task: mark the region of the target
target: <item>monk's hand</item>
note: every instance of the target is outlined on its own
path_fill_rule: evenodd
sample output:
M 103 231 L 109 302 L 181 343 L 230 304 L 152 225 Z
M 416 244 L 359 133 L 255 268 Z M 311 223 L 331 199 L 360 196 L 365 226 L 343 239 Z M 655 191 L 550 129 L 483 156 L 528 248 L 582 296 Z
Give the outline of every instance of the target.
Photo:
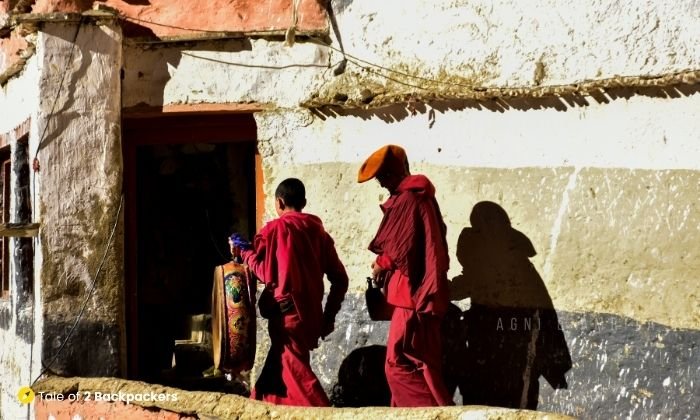
M 229 244 L 234 248 L 241 250 L 250 250 L 252 247 L 251 243 L 247 240 L 239 233 L 235 233 L 230 236 L 229 240 Z
M 375 281 L 378 280 L 379 277 L 383 270 L 381 266 L 375 261 L 373 261 L 372 264 L 372 277 Z

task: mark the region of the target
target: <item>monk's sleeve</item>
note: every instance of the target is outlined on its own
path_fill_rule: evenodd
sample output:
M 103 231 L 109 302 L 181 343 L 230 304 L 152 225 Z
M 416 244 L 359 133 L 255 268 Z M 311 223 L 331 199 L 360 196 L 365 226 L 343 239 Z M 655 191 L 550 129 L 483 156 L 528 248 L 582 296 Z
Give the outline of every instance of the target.
M 338 256 L 335 248 L 333 239 L 329 236 L 327 236 L 325 245 L 326 253 L 324 260 L 325 266 L 324 270 L 331 285 L 329 293 L 327 298 L 323 316 L 328 322 L 334 322 L 336 316 L 340 309 L 343 300 L 347 291 L 349 280 L 344 266 Z
M 243 260 L 259 280 L 266 284 L 272 280 L 269 276 L 271 267 L 269 267 L 270 261 L 267 257 L 268 255 L 269 241 L 267 237 L 267 231 L 265 229 L 255 236 L 253 243 L 253 248 L 249 250 L 241 250 L 241 256 Z
M 414 258 L 416 241 L 415 216 L 417 211 L 415 199 L 411 193 L 403 193 L 395 202 L 391 208 L 387 210 L 381 223 L 376 237 L 369 249 L 377 254 L 376 263 L 384 270 L 390 270 L 401 269 L 408 277 L 412 266 L 412 259 Z M 375 246 L 378 242 L 382 246 Z
M 382 270 L 386 271 L 390 271 L 396 269 L 396 267 L 390 257 L 386 254 L 381 254 L 376 257 L 376 258 L 375 262 L 380 266 Z
M 424 256 L 425 260 L 423 280 L 413 295 L 417 313 L 442 316 L 446 312 L 449 301 L 447 274 L 449 263 L 443 222 L 437 208 L 431 200 L 424 200 L 418 208 L 424 231 L 425 251 Z

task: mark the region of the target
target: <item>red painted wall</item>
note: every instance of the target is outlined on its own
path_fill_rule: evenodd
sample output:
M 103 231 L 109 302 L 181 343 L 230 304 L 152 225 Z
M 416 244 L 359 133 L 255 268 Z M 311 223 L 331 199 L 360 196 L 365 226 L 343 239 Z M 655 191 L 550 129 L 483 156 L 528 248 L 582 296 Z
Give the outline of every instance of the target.
M 155 408 L 145 409 L 137 405 L 118 402 L 72 401 L 45 401 L 38 398 L 34 401 L 35 407 L 35 417 L 38 419 L 48 419 L 50 415 L 57 420 L 73 420 L 74 416 L 80 415 L 82 419 L 97 419 L 102 418 L 106 420 L 129 419 L 152 420 L 193 420 L 198 418 Z
M 91 0 L 36 0 L 32 10 L 33 13 L 46 13 L 61 12 L 65 13 L 72 12 L 81 12 L 91 8 L 93 1 Z
M 17 31 L 14 31 L 5 38 L 0 38 L 0 75 L 13 66 L 20 60 L 20 55 L 23 50 L 27 48 L 27 43 L 24 38 L 18 35 Z
M 102 0 L 94 3 L 102 3 L 121 11 L 125 16 L 142 21 L 132 21 L 124 26 L 126 36 L 146 36 L 153 35 L 162 37 L 201 33 L 197 30 L 212 31 L 249 32 L 258 31 L 285 30 L 293 24 L 293 0 L 161 0 Z M 297 28 L 303 31 L 326 31 L 328 26 L 324 8 L 325 0 L 300 0 L 297 15 L 298 19 Z M 54 12 L 76 12 L 86 10 L 92 7 L 93 0 L 37 0 L 33 8 L 33 12 L 41 13 Z M 143 21 L 154 22 L 162 25 L 151 24 Z
M 293 25 L 293 0 L 113 0 L 35 0 L 31 9 L 32 13 L 76 13 L 91 9 L 94 3 L 102 3 L 118 10 L 126 18 L 122 23 L 125 37 L 147 37 L 151 38 L 172 37 L 189 37 L 206 36 L 208 31 L 221 32 L 243 32 L 284 31 Z M 300 0 L 297 12 L 297 31 L 321 33 L 328 31 L 328 23 L 324 5 L 326 0 Z M 16 63 L 22 50 L 26 48 L 26 41 L 14 31 L 0 39 L 0 75 Z M 17 2 L 9 0 L 0 0 L 0 15 L 4 15 Z

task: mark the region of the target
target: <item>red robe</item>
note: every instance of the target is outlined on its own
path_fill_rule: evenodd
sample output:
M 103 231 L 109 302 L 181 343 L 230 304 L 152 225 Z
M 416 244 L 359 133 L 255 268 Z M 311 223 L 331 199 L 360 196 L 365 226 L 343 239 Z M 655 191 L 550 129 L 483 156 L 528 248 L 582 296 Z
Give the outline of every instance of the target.
M 387 347 L 385 370 L 392 395 L 391 406 L 432 406 L 453 405 L 452 400 L 443 382 L 441 372 L 441 348 L 440 325 L 449 303 L 447 272 L 449 265 L 445 227 L 431 182 L 423 174 L 405 177 L 395 192 L 382 206 L 384 216 L 378 231 L 369 248 L 378 255 L 377 262 L 383 269 L 391 272 L 387 289 L 387 301 L 393 308 Z
M 329 406 L 329 401 L 319 381 L 310 366 L 310 350 L 317 348 L 324 319 L 332 322 L 339 310 L 348 286 L 348 278 L 345 269 L 337 255 L 333 240 L 325 230 L 319 217 L 306 213 L 290 212 L 266 224 L 254 239 L 253 250 L 242 251 L 242 257 L 256 276 L 266 284 L 267 299 L 261 295 L 259 305 L 261 313 L 277 311 L 269 316 L 268 326 L 271 342 L 270 350 L 260 376 L 251 394 L 251 398 L 278 404 L 302 406 Z M 324 311 L 322 305 L 324 290 L 323 277 L 325 273 L 331 285 Z M 284 313 L 280 313 L 280 307 L 285 308 Z

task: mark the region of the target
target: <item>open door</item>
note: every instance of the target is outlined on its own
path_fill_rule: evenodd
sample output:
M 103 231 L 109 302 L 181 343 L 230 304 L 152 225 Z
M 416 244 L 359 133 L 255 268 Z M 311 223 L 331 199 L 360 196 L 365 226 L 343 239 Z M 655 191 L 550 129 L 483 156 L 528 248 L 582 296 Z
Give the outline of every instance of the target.
M 126 257 L 126 299 L 128 338 L 128 378 L 192 389 L 217 389 L 218 381 L 202 379 L 202 371 L 211 365 L 208 337 L 213 268 L 231 259 L 226 238 L 233 232 L 241 232 L 252 238 L 256 225 L 256 151 L 256 129 L 252 114 L 231 114 L 203 115 L 191 114 L 125 119 L 123 127 L 123 141 L 125 165 L 126 213 L 125 253 Z

